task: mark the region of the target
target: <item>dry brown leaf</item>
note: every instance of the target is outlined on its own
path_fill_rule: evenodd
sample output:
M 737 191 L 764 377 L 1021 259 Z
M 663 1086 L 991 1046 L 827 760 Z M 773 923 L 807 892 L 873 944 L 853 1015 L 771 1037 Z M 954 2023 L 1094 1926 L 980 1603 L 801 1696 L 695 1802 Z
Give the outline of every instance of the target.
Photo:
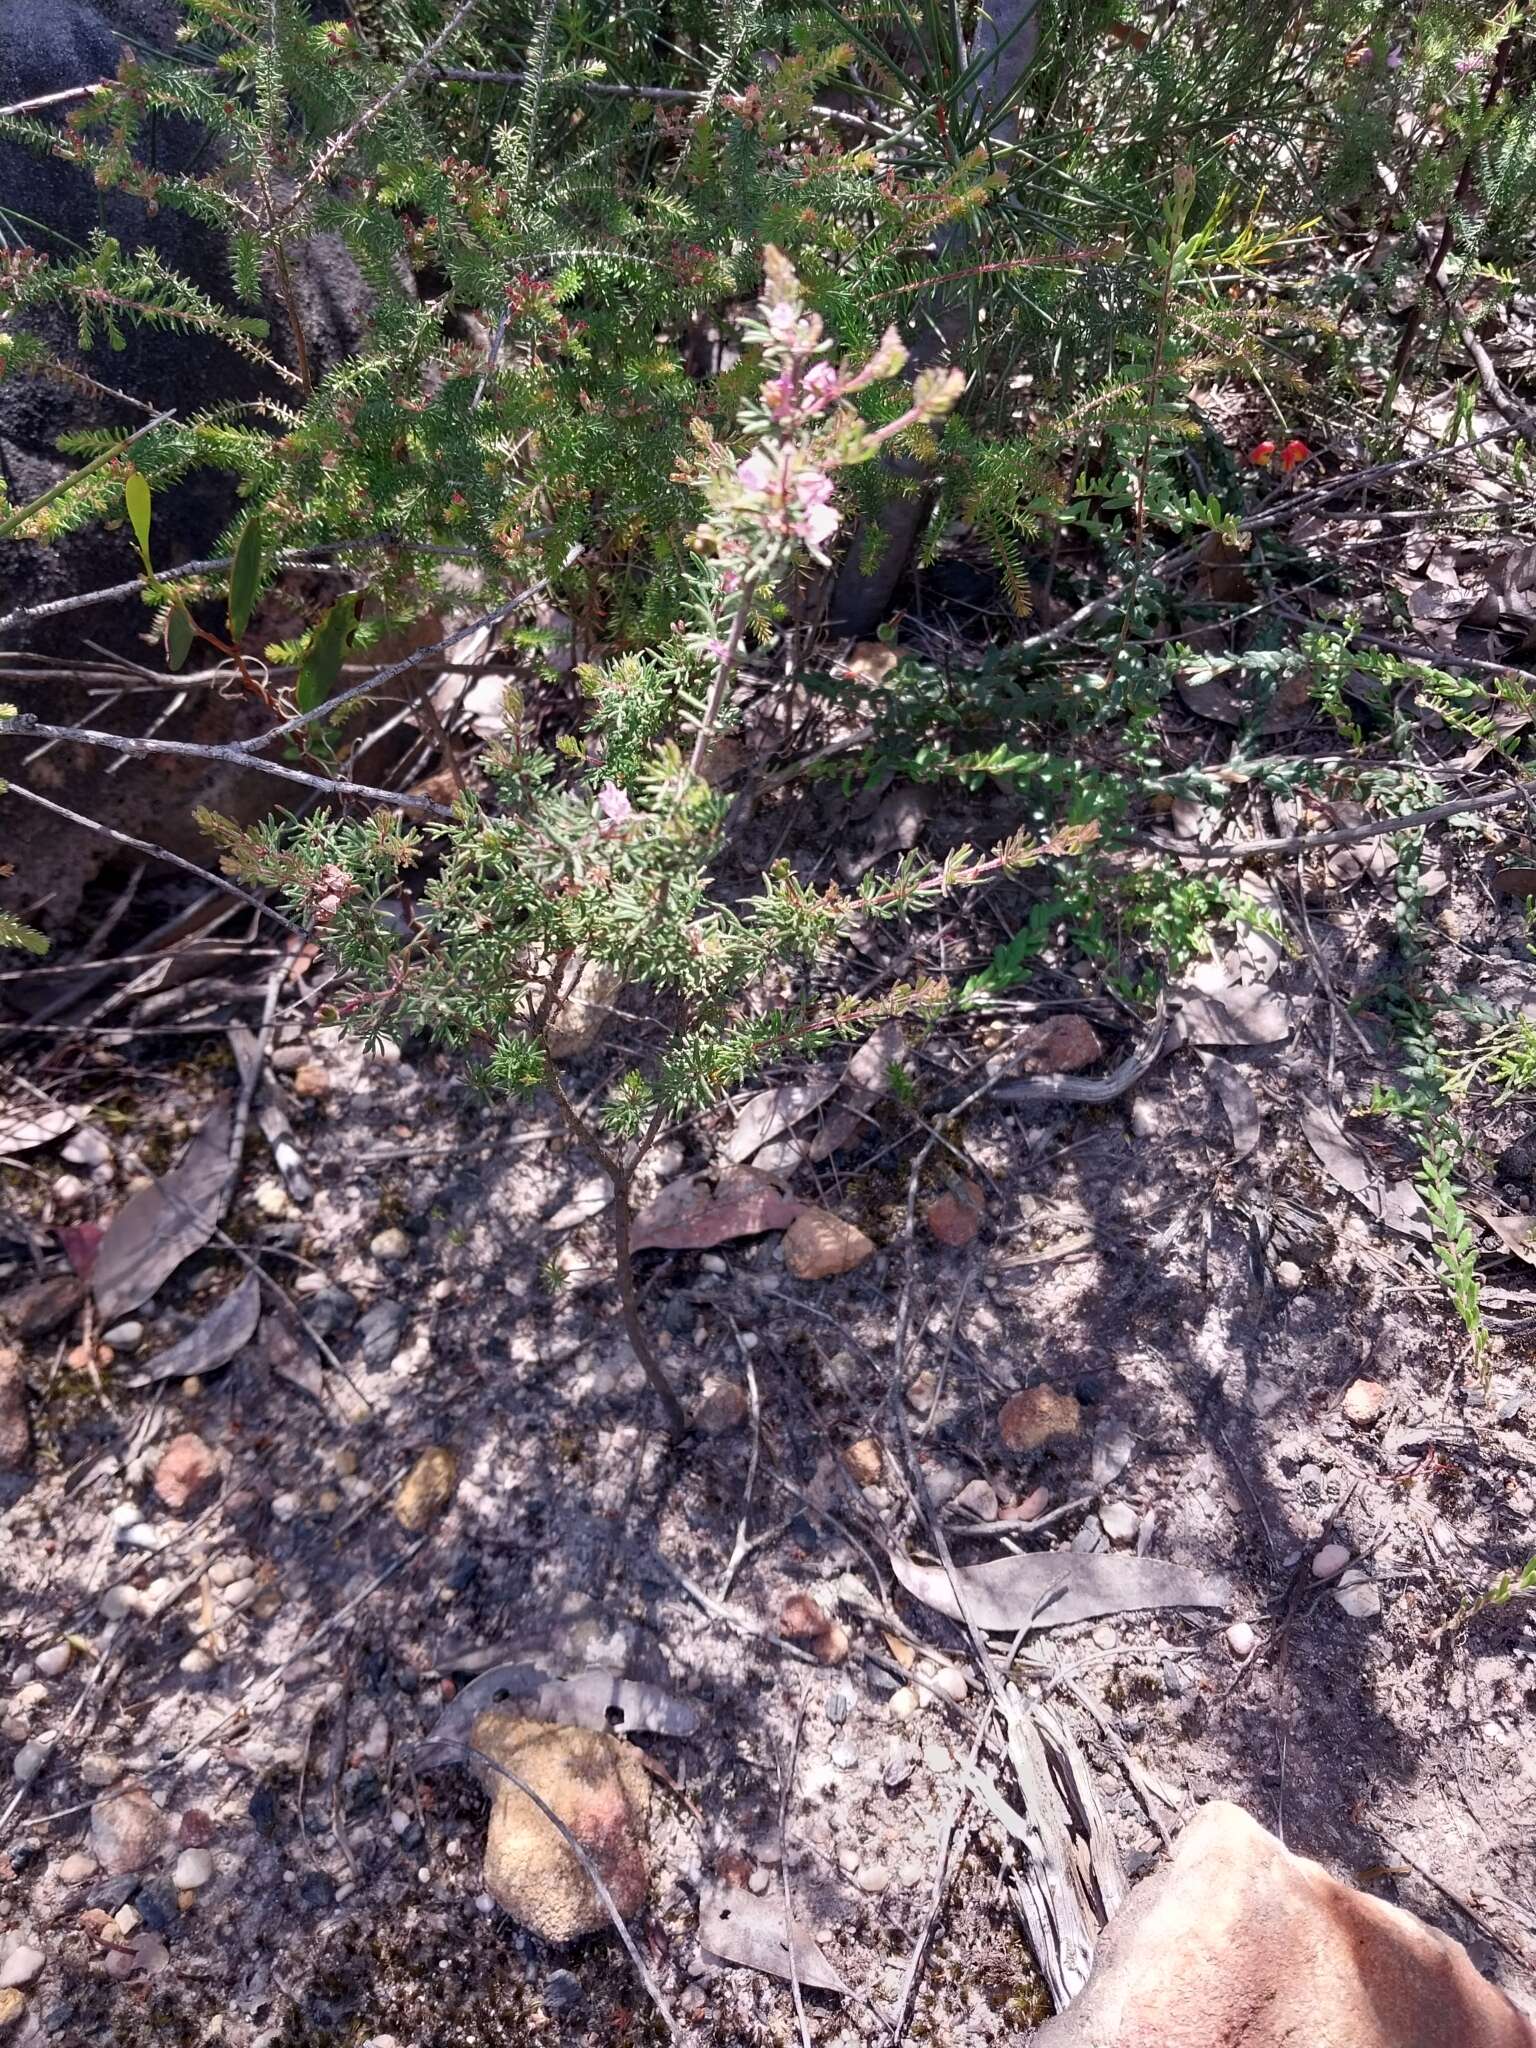
M 984 1199 L 980 1189 L 973 1181 L 966 1181 L 956 1190 L 946 1191 L 929 1204 L 925 1214 L 926 1227 L 939 1243 L 951 1248 L 962 1248 L 970 1243 L 976 1235 L 984 1215 Z
M 786 1228 L 798 1218 L 807 1205 L 784 1194 L 768 1176 L 746 1166 L 735 1166 L 720 1173 L 687 1175 L 666 1185 L 635 1217 L 630 1241 L 633 1250 L 660 1249 L 703 1250 L 741 1236 Z
M 725 1148 L 726 1157 L 734 1163 L 744 1164 L 765 1145 L 818 1108 L 838 1090 L 838 1076 L 821 1075 L 756 1093 L 743 1105 Z
M 204 1121 L 174 1169 L 131 1198 L 106 1231 L 91 1270 L 91 1285 L 102 1322 L 108 1325 L 148 1300 L 185 1258 L 208 1242 L 218 1225 L 230 1180 L 229 1151 L 232 1121 L 227 1108 L 220 1108 Z
M 700 1896 L 699 1937 L 702 1950 L 721 1961 L 759 1971 L 788 1983 L 792 1976 L 805 1988 L 847 1995 L 848 1988 L 809 1932 L 800 1922 L 790 1923 L 782 1896 L 772 1893 L 760 1897 L 728 1887 L 711 1887 Z M 789 1957 L 793 1939 L 793 1971 Z
M 1464 1206 L 1479 1218 L 1495 1235 L 1508 1253 L 1526 1263 L 1536 1266 L 1536 1217 L 1504 1209 L 1488 1202 L 1464 1197 Z
M 1257 1099 L 1248 1081 L 1231 1063 L 1213 1054 L 1200 1054 L 1202 1065 L 1220 1100 L 1231 1131 L 1234 1156 L 1239 1160 L 1249 1156 L 1257 1147 L 1261 1131 L 1260 1112 Z
M 1289 1001 L 1258 983 L 1239 983 L 1227 986 L 1218 994 L 1193 991 L 1178 993 L 1179 1013 L 1188 1040 L 1198 1046 L 1257 1047 L 1277 1043 L 1289 1037 L 1294 1027 Z
M 972 1622 L 979 1628 L 997 1631 L 1055 1627 L 1115 1614 L 1174 1607 L 1223 1608 L 1230 1602 L 1230 1587 L 1222 1578 L 1149 1557 L 1057 1551 L 1006 1556 L 957 1569 L 954 1574 Z M 896 1577 L 913 1597 L 957 1622 L 964 1618 L 948 1573 L 942 1567 L 919 1565 L 898 1550 L 889 1554 Z
M 1363 1151 L 1347 1135 L 1337 1114 L 1326 1104 L 1303 1097 L 1298 1119 L 1310 1149 L 1327 1176 L 1388 1229 L 1423 1239 L 1432 1237 L 1431 1222 L 1420 1196 L 1408 1181 L 1385 1183 L 1375 1175 Z
M 860 680 L 872 683 L 882 683 L 897 667 L 900 657 L 896 650 L 881 641 L 865 641 L 856 643 L 844 664 L 847 673 Z
M 164 1379 L 206 1375 L 228 1363 L 254 1336 L 260 1313 L 260 1282 L 254 1271 L 203 1316 L 187 1334 L 135 1372 L 123 1376 L 121 1384 L 130 1387 L 143 1387 Z
M 78 1114 L 65 1106 L 38 1110 L 8 1109 L 0 1110 L 0 1157 L 14 1156 L 53 1141 L 68 1134 L 79 1122 Z

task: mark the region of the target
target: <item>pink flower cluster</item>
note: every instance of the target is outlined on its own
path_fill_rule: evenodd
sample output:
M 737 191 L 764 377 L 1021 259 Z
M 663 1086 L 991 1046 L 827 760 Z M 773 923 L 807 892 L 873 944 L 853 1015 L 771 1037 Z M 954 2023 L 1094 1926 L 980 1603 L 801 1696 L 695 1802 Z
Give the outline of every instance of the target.
M 751 513 L 763 527 L 786 538 L 800 539 L 819 555 L 838 528 L 841 516 L 835 506 L 833 481 L 807 451 L 783 443 L 770 454 L 758 450 L 740 461 L 735 476 L 745 501 L 743 509 Z

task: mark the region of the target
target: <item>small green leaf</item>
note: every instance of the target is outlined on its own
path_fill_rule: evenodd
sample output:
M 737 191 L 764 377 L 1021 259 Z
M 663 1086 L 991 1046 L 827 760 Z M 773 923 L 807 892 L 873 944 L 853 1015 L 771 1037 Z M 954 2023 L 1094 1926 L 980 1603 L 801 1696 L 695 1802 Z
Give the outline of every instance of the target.
M 184 605 L 178 601 L 172 606 L 166 622 L 165 639 L 168 666 L 174 673 L 183 667 L 194 640 L 196 630 L 192 618 Z
M 301 666 L 295 693 L 297 708 L 304 713 L 316 711 L 325 703 L 335 685 L 341 666 L 357 628 L 358 593 L 342 596 L 332 607 L 312 636 L 309 650 Z
M 50 941 L 42 934 L 24 923 L 5 913 L 0 912 L 0 947 L 12 947 L 24 950 L 36 956 L 44 956 L 50 949 Z
M 148 481 L 140 471 L 135 469 L 130 471 L 125 483 L 125 499 L 127 512 L 137 541 L 141 557 L 147 574 L 153 575 L 149 546 L 151 518 L 151 491 Z
M 246 629 L 257 592 L 262 557 L 262 523 L 259 511 L 251 516 L 241 533 L 231 569 L 228 609 L 232 638 L 238 640 Z

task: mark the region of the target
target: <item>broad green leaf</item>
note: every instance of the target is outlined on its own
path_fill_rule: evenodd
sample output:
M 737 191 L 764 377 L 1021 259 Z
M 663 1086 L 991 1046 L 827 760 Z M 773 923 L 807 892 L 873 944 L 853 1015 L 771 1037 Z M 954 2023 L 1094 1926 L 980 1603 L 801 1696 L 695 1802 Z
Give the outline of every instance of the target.
M 342 597 L 332 606 L 313 635 L 309 651 L 300 669 L 295 695 L 299 711 L 307 713 L 317 710 L 323 705 L 334 687 L 357 624 L 358 593 Z
M 262 523 L 259 511 L 251 516 L 241 533 L 231 569 L 228 611 L 232 637 L 238 641 L 246 629 L 257 592 L 262 556 Z
M 140 471 L 135 469 L 130 471 L 125 483 L 125 504 L 147 575 L 153 573 L 149 549 L 151 517 L 151 493 L 148 481 Z
M 168 616 L 165 631 L 165 640 L 168 665 L 172 671 L 180 671 L 186 660 L 195 636 L 194 624 L 185 606 L 178 601 L 172 607 Z

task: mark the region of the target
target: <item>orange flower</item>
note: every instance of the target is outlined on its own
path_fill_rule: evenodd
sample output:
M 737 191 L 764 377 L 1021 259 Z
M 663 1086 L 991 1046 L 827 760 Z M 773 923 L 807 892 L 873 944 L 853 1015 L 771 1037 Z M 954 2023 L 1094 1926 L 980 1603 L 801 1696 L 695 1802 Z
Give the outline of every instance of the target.
M 1280 452 L 1282 470 L 1288 474 L 1296 467 L 1310 459 L 1312 454 L 1310 447 L 1302 439 L 1294 438 L 1287 442 Z
M 1250 449 L 1248 459 L 1255 467 L 1264 467 L 1268 465 L 1276 451 L 1275 441 L 1265 438 Z

